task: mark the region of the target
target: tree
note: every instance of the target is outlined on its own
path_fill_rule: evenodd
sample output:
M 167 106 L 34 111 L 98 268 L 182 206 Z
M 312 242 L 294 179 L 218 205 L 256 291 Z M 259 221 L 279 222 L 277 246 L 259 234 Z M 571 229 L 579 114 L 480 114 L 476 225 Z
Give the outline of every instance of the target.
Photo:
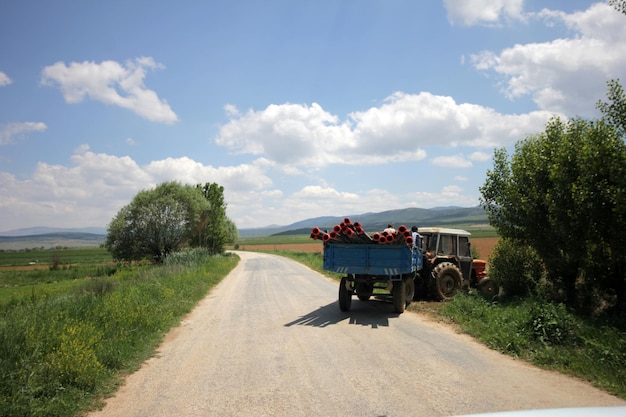
M 606 122 L 612 125 L 622 137 L 626 137 L 626 94 L 618 80 L 611 80 L 607 82 L 609 102 L 598 101 L 597 108 L 601 111 Z
M 235 244 L 237 241 L 239 236 L 238 235 L 238 230 L 235 223 L 231 220 L 230 219 L 226 219 L 226 243 L 231 244 Z
M 624 0 L 609 0 L 609 4 L 615 8 L 618 11 L 624 14 L 626 14 L 626 1 Z
M 181 184 L 177 182 L 165 182 L 153 189 L 141 191 L 136 195 L 130 204 L 122 208 L 113 219 L 108 228 L 105 246 L 113 255 L 116 259 L 129 260 L 135 260 L 149 257 L 159 262 L 169 253 L 188 243 L 193 232 L 197 229 L 201 214 L 208 210 L 208 203 L 195 187 Z
M 226 205 L 224 197 L 224 187 L 215 183 L 196 184 L 196 189 L 200 191 L 208 204 L 206 209 L 201 215 L 200 223 L 193 236 L 192 245 L 196 246 L 205 247 L 212 254 L 222 253 L 232 231 L 229 231 L 229 220 L 226 215 Z
M 548 276 L 556 287 L 564 289 L 568 305 L 580 307 L 579 288 L 591 288 L 601 291 L 613 291 L 619 307 L 624 309 L 624 250 L 626 239 L 622 233 L 626 228 L 626 147 L 613 126 L 602 120 L 596 122 L 574 119 L 566 123 L 556 118 L 549 121 L 544 132 L 517 143 L 511 159 L 505 149 L 496 150 L 494 156 L 494 168 L 488 172 L 486 182 L 481 188 L 481 204 L 487 212 L 490 221 L 501 237 L 513 239 L 534 249 L 544 262 Z

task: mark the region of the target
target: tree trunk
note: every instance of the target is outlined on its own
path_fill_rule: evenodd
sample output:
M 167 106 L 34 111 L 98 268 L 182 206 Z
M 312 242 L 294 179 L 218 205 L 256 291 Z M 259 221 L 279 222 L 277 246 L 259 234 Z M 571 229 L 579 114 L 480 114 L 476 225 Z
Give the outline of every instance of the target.
M 614 277 L 616 297 L 616 313 L 621 316 L 626 314 L 626 277 L 625 272 L 624 263 L 619 261 L 614 264 L 613 272 L 614 270 Z
M 576 282 L 577 274 L 569 274 L 564 277 L 565 295 L 565 299 L 566 305 L 573 308 L 578 311 L 577 295 Z

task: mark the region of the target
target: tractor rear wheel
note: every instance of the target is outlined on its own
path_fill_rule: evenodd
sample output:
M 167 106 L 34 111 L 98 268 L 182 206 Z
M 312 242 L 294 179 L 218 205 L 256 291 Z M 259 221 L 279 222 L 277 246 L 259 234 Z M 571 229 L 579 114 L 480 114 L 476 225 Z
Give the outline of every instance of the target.
M 435 266 L 432 272 L 431 291 L 433 297 L 438 300 L 447 301 L 453 298 L 461 288 L 462 276 L 460 269 L 453 263 L 449 262 L 442 262 Z

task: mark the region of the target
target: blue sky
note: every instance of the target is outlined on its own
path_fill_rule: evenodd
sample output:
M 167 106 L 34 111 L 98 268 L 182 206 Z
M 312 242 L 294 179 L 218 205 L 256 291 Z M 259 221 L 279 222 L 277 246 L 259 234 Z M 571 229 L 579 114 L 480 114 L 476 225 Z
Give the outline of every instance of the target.
M 598 118 L 595 102 L 606 97 L 606 81 L 615 77 L 626 81 L 626 17 L 605 4 L 591 1 L 447 0 L 184 1 L 95 1 L 0 1 L 0 231 L 37 226 L 64 227 L 106 227 L 115 214 L 139 191 L 172 180 L 193 184 L 215 182 L 225 187 L 228 216 L 241 228 L 284 225 L 311 217 L 351 215 L 409 207 L 476 206 L 495 147 L 509 148 L 532 133 L 541 132 L 550 116 Z

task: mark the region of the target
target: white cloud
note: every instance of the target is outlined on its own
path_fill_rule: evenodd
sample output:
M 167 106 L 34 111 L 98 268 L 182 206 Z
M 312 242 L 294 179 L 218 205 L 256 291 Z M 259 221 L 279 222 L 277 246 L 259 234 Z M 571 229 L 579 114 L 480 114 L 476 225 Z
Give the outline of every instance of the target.
M 429 93 L 409 94 L 398 92 L 385 99 L 381 106 L 349 114 L 349 121 L 340 121 L 338 116 L 328 113 L 319 105 L 314 103 L 310 106 L 292 104 L 272 105 L 261 111 L 250 110 L 242 115 L 230 108 L 229 114 L 235 116 L 221 128 L 215 142 L 236 152 L 261 156 L 268 163 L 287 169 L 297 167 L 320 168 L 331 164 L 348 165 L 381 164 L 391 162 L 416 161 L 426 158 L 425 148 L 430 146 L 445 147 L 467 146 L 481 148 L 490 148 L 514 143 L 528 135 L 544 130 L 546 121 L 553 115 L 546 112 L 533 112 L 521 115 L 503 115 L 490 108 L 466 103 L 458 104 L 450 97 L 433 95 Z
M 465 207 L 472 207 L 478 205 L 478 199 L 474 197 L 464 194 L 464 189 L 455 185 L 449 185 L 443 187 L 438 193 L 428 192 L 417 192 L 412 194 L 417 207 L 427 208 L 438 207 L 456 206 Z
M 433 159 L 432 163 L 437 166 L 449 168 L 472 168 L 472 162 L 463 155 L 452 155 L 450 156 L 443 156 L 437 157 Z
M 500 24 L 502 19 L 514 19 L 523 20 L 523 0 L 443 0 L 448 14 L 448 20 L 452 25 L 471 26 L 476 25 L 495 26 Z
M 5 72 L 0 71 L 0 86 L 3 86 L 8 85 L 12 83 L 12 81 Z
M 571 115 L 589 116 L 596 114 L 595 103 L 605 97 L 607 79 L 626 77 L 626 17 L 604 3 L 596 3 L 585 11 L 568 14 L 563 12 L 544 10 L 534 16 L 550 23 L 555 20 L 562 22 L 575 32 L 574 37 L 542 43 L 519 44 L 498 53 L 487 51 L 472 56 L 472 61 L 476 69 L 487 71 L 493 71 L 504 78 L 504 93 L 511 99 L 527 95 L 531 96 L 540 109 Z
M 17 138 L 21 138 L 31 132 L 44 132 L 47 128 L 47 124 L 40 122 L 15 122 L 0 125 L 0 145 L 6 145 L 14 142 Z
M 484 152 L 474 152 L 469 155 L 468 154 L 468 159 L 478 162 L 485 162 L 491 160 L 492 155 Z
M 59 86 L 67 103 L 78 103 L 87 97 L 108 104 L 112 104 L 131 110 L 140 116 L 151 121 L 166 123 L 170 124 L 176 122 L 178 118 L 166 101 L 159 98 L 155 92 L 146 88 L 144 82 L 147 70 L 164 67 L 149 57 L 142 57 L 128 62 L 124 65 L 114 61 L 104 61 L 100 63 L 90 62 L 73 62 L 68 65 L 62 62 L 58 62 L 43 69 L 41 81 L 43 85 Z
M 152 187 L 164 181 L 178 181 L 189 184 L 216 182 L 225 187 L 225 196 L 228 203 L 234 202 L 236 215 L 244 215 L 249 208 L 246 203 L 261 195 L 266 199 L 272 196 L 280 196 L 280 192 L 268 189 L 272 183 L 262 170 L 253 164 L 218 168 L 203 165 L 188 158 L 168 159 L 152 162 L 145 166 L 140 166 L 129 156 L 120 157 L 107 154 L 90 152 L 88 145 L 82 145 L 71 158 L 72 166 L 55 165 L 39 162 L 30 178 L 20 180 L 8 172 L 0 172 L 0 215 L 8 229 L 41 224 L 41 219 L 45 219 L 45 224 L 54 224 L 60 227 L 106 226 L 121 207 L 129 203 L 138 191 Z
M 271 105 L 260 111 L 250 110 L 242 115 L 231 105 L 226 109 L 232 120 L 221 128 L 215 143 L 229 148 L 238 153 L 257 155 L 264 155 L 270 160 L 279 164 L 289 165 L 322 166 L 332 163 L 341 163 L 346 156 L 341 153 L 354 147 L 351 129 L 347 123 L 339 123 L 337 117 L 325 111 L 315 102 L 311 106 L 287 103 L 282 105 Z

